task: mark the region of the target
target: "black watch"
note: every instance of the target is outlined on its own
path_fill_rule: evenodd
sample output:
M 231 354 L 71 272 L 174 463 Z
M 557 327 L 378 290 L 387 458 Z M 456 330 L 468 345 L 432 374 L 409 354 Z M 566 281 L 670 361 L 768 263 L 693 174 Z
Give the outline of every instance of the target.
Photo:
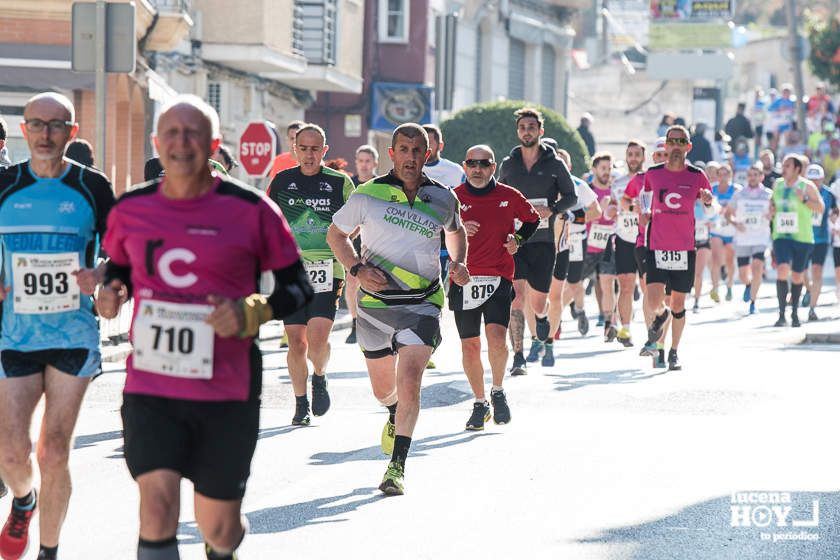
M 360 262 L 350 267 L 349 271 L 352 276 L 356 277 L 360 268 L 364 266 L 364 263 Z

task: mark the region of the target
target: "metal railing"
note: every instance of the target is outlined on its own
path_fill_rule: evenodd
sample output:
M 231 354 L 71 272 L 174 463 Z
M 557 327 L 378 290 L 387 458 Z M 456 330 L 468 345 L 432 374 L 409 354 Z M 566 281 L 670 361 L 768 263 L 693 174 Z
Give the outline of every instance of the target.
M 161 10 L 169 12 L 177 11 L 181 11 L 189 13 L 191 10 L 191 0 L 150 0 L 155 7 Z
M 103 345 L 114 345 L 129 341 L 127 340 L 133 314 L 133 301 L 129 299 L 122 307 L 117 317 L 113 319 L 100 319 L 100 339 Z

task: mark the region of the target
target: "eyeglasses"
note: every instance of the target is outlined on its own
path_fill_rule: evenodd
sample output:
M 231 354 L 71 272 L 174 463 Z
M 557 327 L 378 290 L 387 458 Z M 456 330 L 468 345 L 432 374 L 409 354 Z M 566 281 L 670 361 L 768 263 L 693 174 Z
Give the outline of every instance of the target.
M 666 144 L 673 145 L 685 145 L 689 144 L 689 139 L 683 137 L 679 137 L 673 138 L 674 137 L 670 138 L 666 138 Z
M 31 119 L 24 121 L 24 123 L 28 131 L 34 133 L 38 133 L 43 131 L 46 126 L 48 128 L 50 133 L 55 132 L 62 132 L 76 123 L 69 121 L 64 121 L 57 119 L 46 121 L 39 119 Z
M 464 161 L 464 164 L 469 168 L 480 166 L 482 168 L 487 168 L 491 167 L 495 162 L 491 159 L 469 159 Z

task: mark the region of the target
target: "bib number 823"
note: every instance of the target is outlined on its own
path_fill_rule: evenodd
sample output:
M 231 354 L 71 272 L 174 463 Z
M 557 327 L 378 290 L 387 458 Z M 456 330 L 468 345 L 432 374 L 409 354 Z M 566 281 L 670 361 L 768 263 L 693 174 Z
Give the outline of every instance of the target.
M 40 293 L 40 295 L 66 294 L 69 289 L 69 279 L 67 273 L 63 272 L 58 272 L 54 274 L 47 272 L 38 274 L 32 273 L 25 273 L 23 277 L 24 291 L 26 295 L 32 296 Z

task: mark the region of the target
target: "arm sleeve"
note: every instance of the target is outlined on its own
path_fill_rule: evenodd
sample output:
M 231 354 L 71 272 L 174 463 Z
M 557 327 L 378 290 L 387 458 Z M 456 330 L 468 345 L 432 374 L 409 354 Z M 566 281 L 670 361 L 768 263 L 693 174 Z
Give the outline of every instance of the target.
M 534 222 L 523 222 L 519 228 L 515 233 L 515 235 L 521 244 L 528 240 L 536 231 L 539 224 L 539 220 Z
M 121 281 L 127 288 L 129 298 L 133 295 L 133 284 L 131 278 L 131 267 L 127 265 L 119 265 L 110 260 L 107 260 L 103 278 L 103 285 L 107 286 L 109 284 L 115 279 Z
M 288 266 L 271 271 L 274 278 L 274 289 L 267 300 L 272 310 L 273 319 L 282 319 L 304 307 L 313 298 L 314 294 L 302 262 L 298 259 Z
M 577 197 L 571 177 L 567 167 L 563 161 L 558 159 L 558 172 L 555 181 L 555 185 L 559 198 L 550 206 L 554 214 L 559 214 L 564 213 L 577 203 Z

